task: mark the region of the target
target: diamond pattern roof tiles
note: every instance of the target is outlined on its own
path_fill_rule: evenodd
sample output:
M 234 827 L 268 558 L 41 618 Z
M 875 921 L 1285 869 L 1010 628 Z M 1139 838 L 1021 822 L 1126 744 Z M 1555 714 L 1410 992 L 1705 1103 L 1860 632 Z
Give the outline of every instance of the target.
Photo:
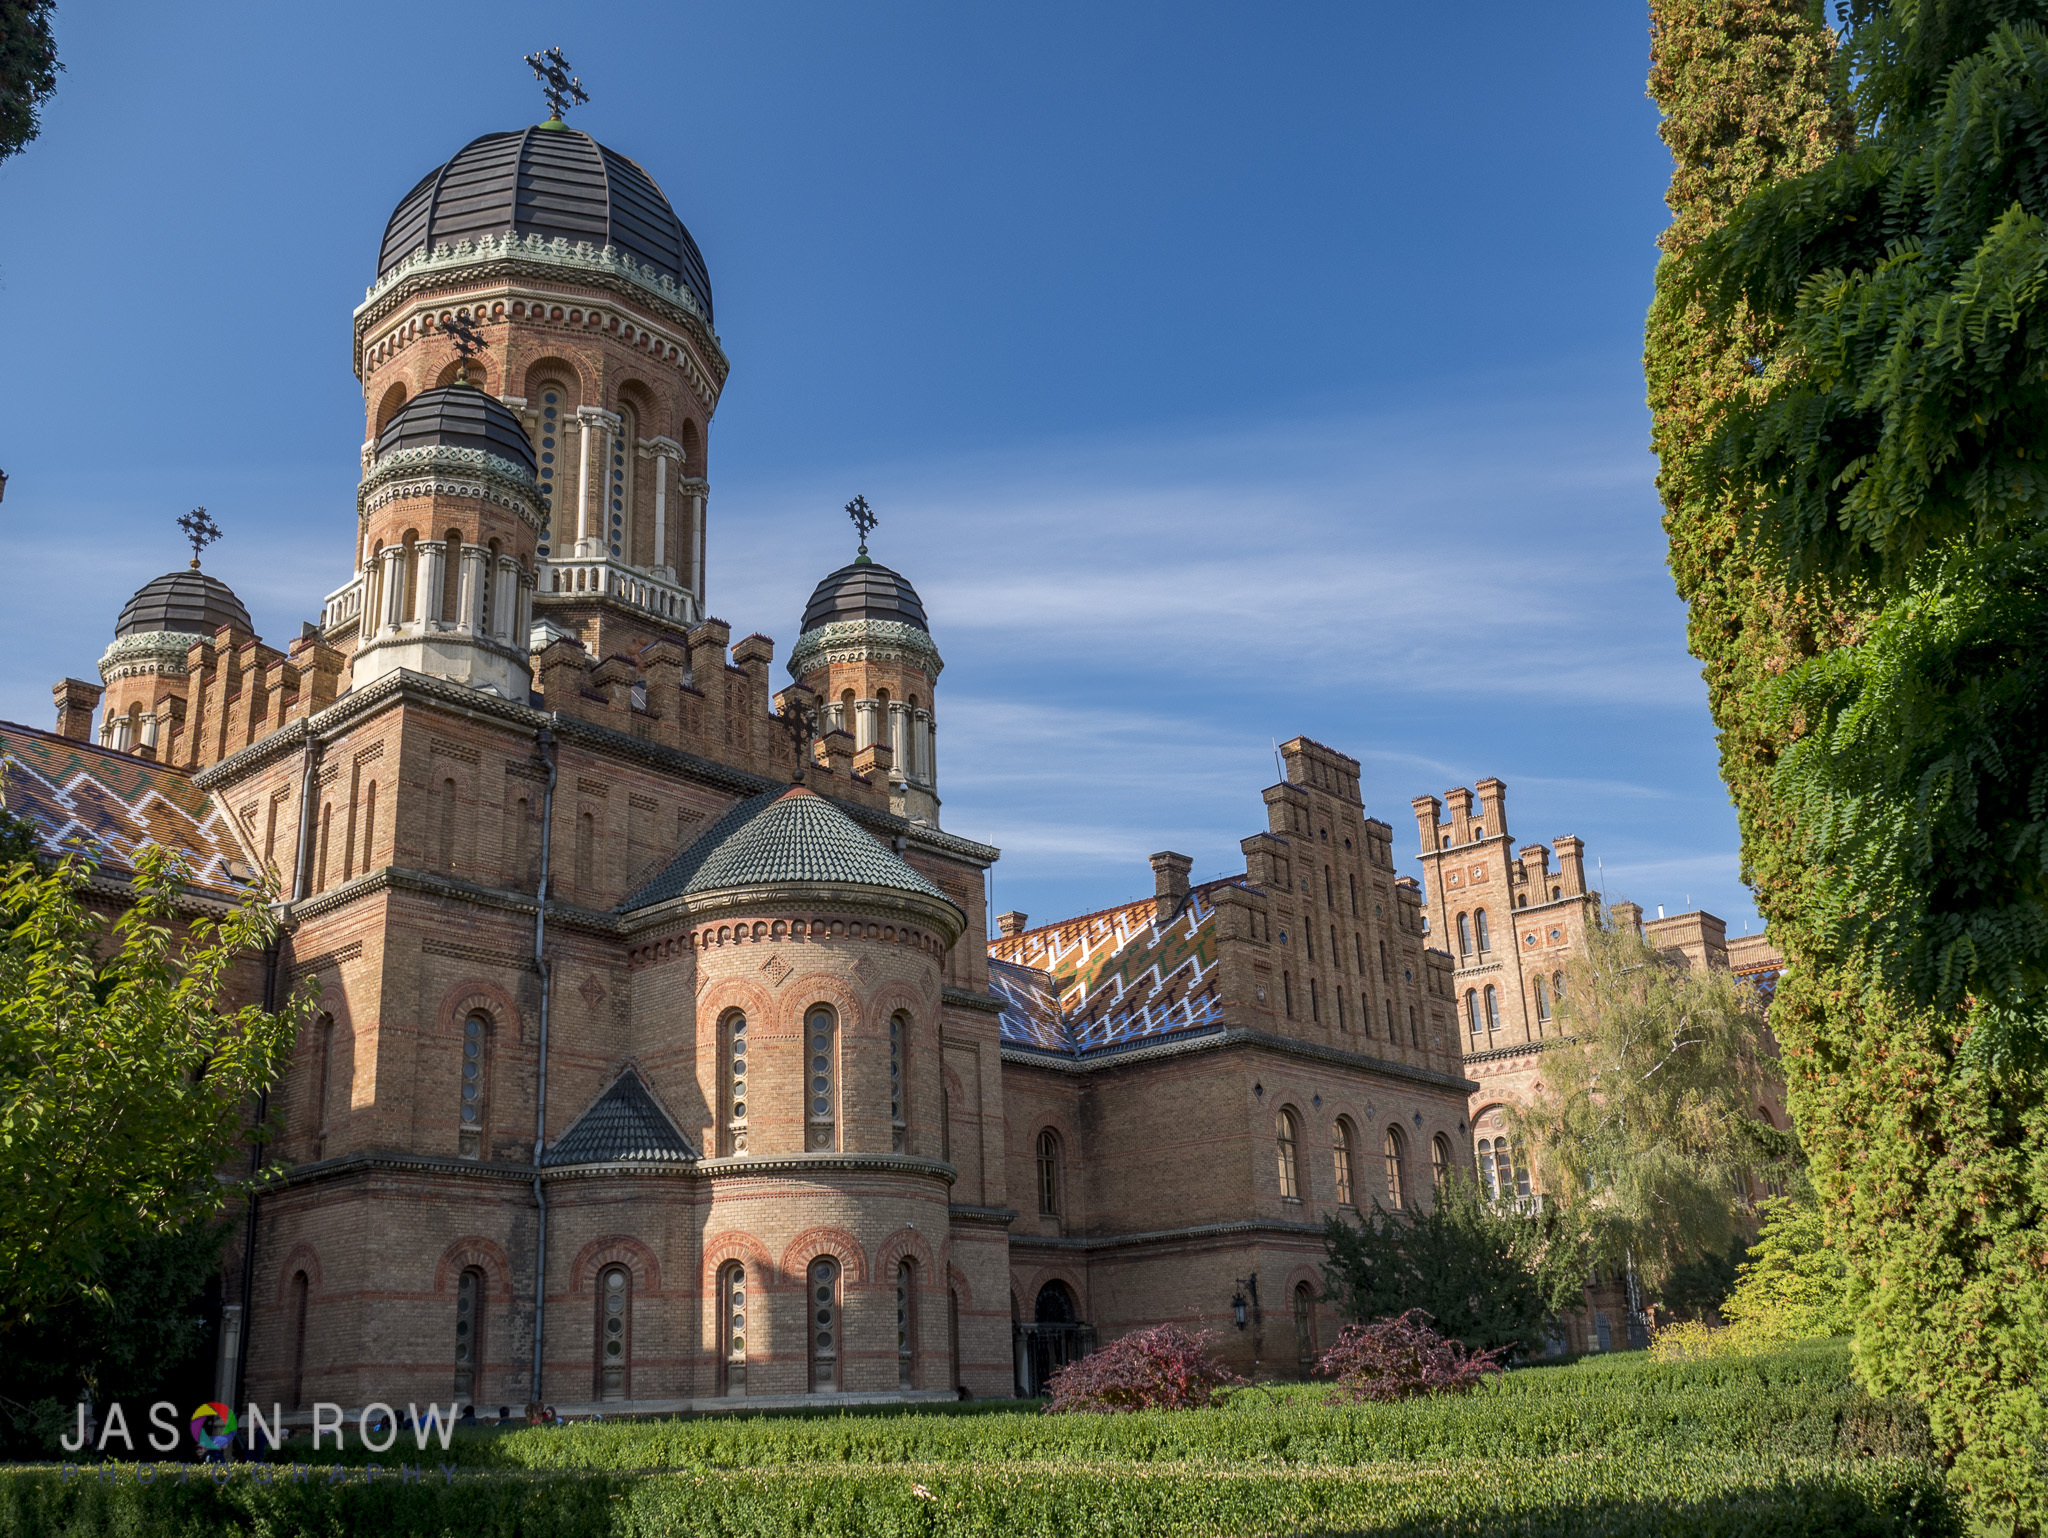
M 595 1163 L 644 1162 L 678 1162 L 695 1160 L 696 1152 L 655 1101 L 636 1071 L 627 1069 L 542 1156 L 542 1167 Z
M 621 909 L 630 911 L 682 896 L 722 889 L 780 883 L 836 883 L 881 887 L 946 900 L 937 887 L 884 847 L 827 800 L 799 786 L 763 793 L 737 803 L 645 886 L 626 900 Z

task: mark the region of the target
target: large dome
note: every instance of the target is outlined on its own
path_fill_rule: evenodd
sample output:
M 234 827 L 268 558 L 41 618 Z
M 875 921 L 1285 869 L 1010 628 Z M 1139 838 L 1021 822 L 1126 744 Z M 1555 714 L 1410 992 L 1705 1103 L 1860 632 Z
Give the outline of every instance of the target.
M 929 625 L 920 599 L 909 581 L 894 570 L 863 558 L 830 574 L 817 585 L 804 611 L 800 630 L 806 633 L 839 621 L 870 619 L 906 624 L 928 632 Z
M 403 199 L 389 220 L 380 251 L 378 273 L 380 279 L 415 251 L 485 236 L 534 235 L 614 248 L 687 288 L 696 298 L 708 324 L 713 314 L 708 271 L 696 244 L 653 179 L 637 164 L 567 125 L 552 123 L 479 137 L 426 177 Z
M 116 639 L 143 632 L 169 632 L 211 637 L 222 624 L 253 633 L 254 628 L 246 608 L 225 582 L 189 567 L 168 573 L 147 583 L 133 595 L 120 614 L 115 631 Z
M 471 385 L 459 384 L 422 392 L 393 415 L 378 435 L 375 452 L 377 460 L 396 450 L 442 445 L 481 450 L 523 466 L 530 475 L 536 471 L 535 452 L 521 423 L 502 402 Z

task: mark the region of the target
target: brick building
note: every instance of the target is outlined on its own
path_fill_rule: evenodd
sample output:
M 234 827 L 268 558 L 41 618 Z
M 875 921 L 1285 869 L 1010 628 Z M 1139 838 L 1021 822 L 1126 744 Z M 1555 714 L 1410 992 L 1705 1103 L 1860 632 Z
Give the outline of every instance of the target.
M 1098 1338 L 1164 1319 L 1219 1327 L 1239 1368 L 1296 1373 L 1332 1328 L 1314 1297 L 1323 1216 L 1425 1201 L 1443 1170 L 1474 1165 L 1469 1068 L 1458 993 L 1477 972 L 1431 942 L 1424 889 L 1395 872 L 1392 827 L 1364 813 L 1355 759 L 1296 738 L 1238 878 L 1191 887 L 1187 857 L 1157 854 L 1151 898 L 1036 929 L 1007 914 L 988 943 L 984 873 L 999 851 L 941 828 L 935 692 L 943 661 L 911 582 L 861 553 L 817 584 L 776 693 L 771 639 L 732 632 L 706 609 L 710 424 L 727 374 L 704 260 L 654 180 L 635 163 L 554 120 L 471 142 L 399 201 L 352 331 L 365 414 L 357 524 L 315 625 L 274 647 L 199 560 L 146 585 L 121 612 L 97 682 L 60 681 L 55 732 L 0 725 L 8 806 L 37 822 L 47 845 L 95 849 L 98 899 L 116 904 L 134 847 L 153 839 L 185 850 L 195 911 L 274 880 L 285 939 L 241 975 L 247 998 L 309 990 L 318 1003 L 278 1095 L 280 1183 L 256 1204 L 230 1262 L 218 1397 L 240 1403 L 551 1402 L 570 1411 L 1011 1394 Z M 1488 835 L 1453 820 L 1459 858 L 1500 891 L 1553 881 L 1545 861 L 1510 863 L 1498 813 Z M 1582 868 L 1527 913 L 1585 923 Z M 1529 1029 L 1527 984 L 1494 985 L 1504 1033 Z

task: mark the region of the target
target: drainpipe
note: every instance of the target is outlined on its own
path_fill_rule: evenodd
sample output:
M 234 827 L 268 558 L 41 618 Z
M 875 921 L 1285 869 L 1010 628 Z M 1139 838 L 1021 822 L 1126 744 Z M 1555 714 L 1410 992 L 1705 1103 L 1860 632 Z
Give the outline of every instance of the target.
M 251 1328 L 254 1266 L 257 1246 L 259 1194 L 252 1189 L 247 1202 L 245 1243 L 240 1288 L 240 1321 L 230 1405 L 243 1403 Z M 266 948 L 263 996 L 263 1009 L 267 1014 L 275 1011 L 283 934 L 281 928 Z M 250 1167 L 251 1181 L 261 1170 L 263 1145 L 258 1141 L 252 1145 Z M 260 1129 L 267 1118 L 268 1087 L 259 1093 L 255 1125 Z M 250 1435 L 251 1452 L 255 1447 L 253 1428 Z
M 546 915 L 549 897 L 552 809 L 557 773 L 552 732 L 544 723 L 537 735 L 537 744 L 546 767 L 541 854 L 533 946 L 533 963 L 540 980 L 540 992 L 536 1130 L 533 1146 L 533 1193 L 537 1211 L 534 1310 L 530 1401 L 542 1400 L 546 1258 L 547 1254 L 547 1206 L 540 1168 L 545 1144 L 551 974 L 544 952 Z
M 310 875 L 310 845 L 313 822 L 311 814 L 312 789 L 319 758 L 320 740 L 309 728 L 304 755 L 299 814 L 299 830 L 292 897 L 290 901 L 302 900 L 309 895 Z

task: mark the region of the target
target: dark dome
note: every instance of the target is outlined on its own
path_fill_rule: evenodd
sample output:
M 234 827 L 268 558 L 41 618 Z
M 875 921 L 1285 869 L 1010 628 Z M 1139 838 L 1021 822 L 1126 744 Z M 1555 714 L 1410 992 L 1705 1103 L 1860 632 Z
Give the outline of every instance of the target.
M 804 633 L 838 621 L 873 619 L 907 624 L 929 631 L 921 601 L 909 581 L 897 572 L 863 558 L 828 575 L 815 589 L 803 614 L 801 629 Z
M 691 290 L 709 323 L 713 307 L 708 273 L 699 250 L 656 183 L 640 166 L 575 129 L 556 124 L 482 136 L 464 147 L 449 162 L 429 174 L 401 201 L 388 223 L 379 255 L 379 279 L 415 251 L 482 237 L 512 234 L 611 246 Z
M 253 633 L 254 628 L 246 608 L 225 582 L 189 567 L 160 576 L 138 590 L 120 613 L 115 632 L 116 639 L 140 632 L 174 632 L 211 637 L 222 624 Z
M 537 467 L 530 439 L 518 419 L 498 399 L 471 385 L 459 384 L 425 391 L 403 406 L 377 435 L 376 459 L 396 450 L 442 445 L 481 450 L 522 465 L 531 475 Z

